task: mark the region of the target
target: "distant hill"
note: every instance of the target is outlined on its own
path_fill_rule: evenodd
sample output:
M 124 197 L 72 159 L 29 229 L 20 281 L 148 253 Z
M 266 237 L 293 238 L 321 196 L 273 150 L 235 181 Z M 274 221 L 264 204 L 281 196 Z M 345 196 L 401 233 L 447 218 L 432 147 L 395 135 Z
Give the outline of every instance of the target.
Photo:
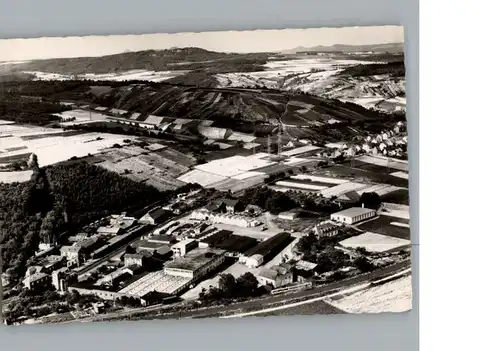
M 355 45 L 337 44 L 330 46 L 299 47 L 292 49 L 283 51 L 282 54 L 295 54 L 301 52 L 340 52 L 345 53 L 362 52 L 385 53 L 387 52 L 392 53 L 404 53 L 404 43 L 388 43 L 386 44 Z
M 212 73 L 227 72 L 256 71 L 263 70 L 261 66 L 267 62 L 269 54 L 263 53 L 255 53 L 245 54 L 216 52 L 194 47 L 160 50 L 149 50 L 133 52 L 127 51 L 122 53 L 98 57 L 62 58 L 36 60 L 14 66 L 10 69 L 17 71 L 37 71 L 64 74 L 83 74 L 88 72 L 97 74 L 139 70 L 163 71 L 170 70 L 203 70 L 217 71 Z

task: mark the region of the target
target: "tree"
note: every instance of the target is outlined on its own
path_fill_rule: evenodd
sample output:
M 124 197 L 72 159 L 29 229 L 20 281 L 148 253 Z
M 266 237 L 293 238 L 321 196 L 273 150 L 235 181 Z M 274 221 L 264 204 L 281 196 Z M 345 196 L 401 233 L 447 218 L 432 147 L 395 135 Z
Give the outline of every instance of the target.
M 354 260 L 354 264 L 358 270 L 359 269 L 362 273 L 373 271 L 375 267 L 374 266 L 372 263 L 367 260 L 367 258 L 363 257 L 359 257 Z
M 238 288 L 238 295 L 246 297 L 249 296 L 254 296 L 257 290 L 259 284 L 257 279 L 252 273 L 248 272 L 246 272 L 246 273 L 239 277 L 236 281 Z
M 380 196 L 376 193 L 374 192 L 371 192 L 367 193 L 363 193 L 360 198 L 359 202 L 367 208 L 374 209 L 378 209 L 378 208 L 381 204 Z
M 233 297 L 236 291 L 236 281 L 233 275 L 229 274 L 221 274 L 220 278 L 219 279 L 219 288 L 223 295 L 229 297 Z

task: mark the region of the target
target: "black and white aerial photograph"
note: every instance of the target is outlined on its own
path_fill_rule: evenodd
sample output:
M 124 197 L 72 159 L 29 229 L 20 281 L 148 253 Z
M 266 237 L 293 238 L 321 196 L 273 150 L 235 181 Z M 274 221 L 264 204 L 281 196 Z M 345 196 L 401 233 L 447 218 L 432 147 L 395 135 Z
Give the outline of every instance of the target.
M 404 45 L 404 28 L 400 26 L 354 27 L 16 39 L 0 40 L 0 294 L 2 323 L 9 325 L 203 318 L 233 318 L 302 315 L 331 315 L 406 312 L 412 310 L 412 283 Z

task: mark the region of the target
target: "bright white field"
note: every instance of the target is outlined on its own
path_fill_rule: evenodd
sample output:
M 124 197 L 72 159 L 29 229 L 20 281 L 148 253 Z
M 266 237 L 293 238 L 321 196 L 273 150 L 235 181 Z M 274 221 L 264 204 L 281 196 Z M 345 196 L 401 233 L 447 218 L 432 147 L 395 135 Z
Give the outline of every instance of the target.
M 33 171 L 24 171 L 10 172 L 6 172 L 0 171 L 0 183 L 4 183 L 23 182 L 27 181 L 31 178 L 32 172 Z
M 409 179 L 409 177 L 408 173 L 407 173 L 401 171 L 397 171 L 399 172 L 394 172 L 390 174 L 390 175 L 400 178 L 405 179 Z
M 367 250 L 371 252 L 382 252 L 394 249 L 400 247 L 408 245 L 411 243 L 410 240 L 403 239 L 391 237 L 371 232 L 367 232 L 362 234 L 352 237 L 340 242 L 341 245 L 345 247 L 352 248 L 363 247 Z
M 100 133 L 88 133 L 70 136 L 51 136 L 52 133 L 60 133 L 62 130 L 35 127 L 31 127 L 16 125 L 0 125 L 0 136 L 6 130 L 14 135 L 0 139 L 2 148 L 19 147 L 25 147 L 17 151 L 2 153 L 1 156 L 13 156 L 18 154 L 31 153 L 37 154 L 40 167 L 45 166 L 67 160 L 74 156 L 81 157 L 96 153 L 104 149 L 109 148 L 115 144 L 123 145 L 125 139 L 134 140 L 135 137 L 120 135 Z M 28 140 L 24 140 L 21 136 L 34 135 L 42 135 L 44 134 L 50 134 L 43 138 Z M 98 137 L 103 140 L 97 140 Z
M 291 179 L 302 180 L 309 180 L 317 182 L 319 182 L 327 184 L 332 184 L 336 185 L 349 182 L 348 180 L 342 179 L 338 179 L 330 177 L 326 177 L 318 176 L 303 174 L 297 174 L 299 175 L 294 175 L 290 177 Z
M 346 182 L 333 187 L 322 190 L 321 193 L 324 197 L 330 197 L 339 196 L 346 193 L 346 192 L 353 191 L 357 191 L 363 188 L 367 187 L 367 185 L 366 184 L 351 182 Z
M 96 74 L 90 73 L 77 76 L 81 79 L 96 80 L 122 81 L 131 80 L 141 80 L 155 82 L 161 82 L 189 72 L 186 70 L 162 71 L 154 72 L 156 71 L 138 70 L 133 70 L 125 72 L 108 74 Z M 74 78 L 70 75 L 67 75 L 54 73 L 40 72 L 25 72 L 36 75 L 36 79 L 43 80 L 70 80 Z
M 222 159 L 212 161 L 201 165 L 197 165 L 195 168 L 202 171 L 223 177 L 230 177 L 235 176 L 242 173 L 273 164 L 273 162 L 255 157 L 233 156 Z
M 179 180 L 186 183 L 195 183 L 199 184 L 204 187 L 221 181 L 227 179 L 226 177 L 211 173 L 201 170 L 195 169 L 177 178 Z
M 395 159 L 386 157 L 378 156 L 364 155 L 359 157 L 358 156 L 357 160 L 368 163 L 381 166 L 385 166 L 384 167 L 388 165 L 388 158 L 389 160 L 389 167 L 392 168 L 397 169 L 401 171 L 408 172 L 408 163 Z
M 389 282 L 380 286 L 373 287 L 353 294 L 336 301 L 328 301 L 336 307 L 348 313 L 372 313 L 395 312 L 405 312 L 412 309 L 412 290 L 411 275 Z
M 277 184 L 276 185 L 285 187 L 294 188 L 299 188 L 309 190 L 323 190 L 328 188 L 326 186 L 322 186 L 306 183 L 300 183 L 285 181 L 279 181 L 275 183 Z

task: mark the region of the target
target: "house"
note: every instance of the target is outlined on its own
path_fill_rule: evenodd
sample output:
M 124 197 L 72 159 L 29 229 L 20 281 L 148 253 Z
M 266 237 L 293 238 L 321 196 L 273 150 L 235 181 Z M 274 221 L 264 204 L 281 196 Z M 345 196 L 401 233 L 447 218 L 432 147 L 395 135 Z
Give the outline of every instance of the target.
M 66 277 L 69 271 L 68 267 L 63 267 L 52 272 L 51 277 L 52 275 L 52 284 L 57 291 L 61 291 L 63 292 L 67 290 L 67 286 Z
M 46 288 L 51 282 L 51 276 L 43 272 L 41 267 L 29 267 L 26 273 L 25 278 L 23 281 L 24 288 L 31 290 L 41 288 L 39 289 Z
M 139 219 L 139 222 L 145 224 L 157 225 L 167 220 L 169 216 L 169 212 L 164 209 L 163 208 L 158 206 L 149 212 Z
M 373 147 L 371 150 L 371 152 L 373 155 L 377 155 L 378 154 L 378 150 L 377 147 Z
M 275 288 L 281 287 L 293 283 L 293 274 L 291 268 L 287 265 L 279 265 L 268 268 L 264 268 L 259 271 L 257 278 L 260 284 L 265 285 L 269 285 Z
M 339 231 L 338 226 L 336 226 L 333 222 L 329 221 L 324 221 L 314 226 L 313 231 L 316 236 L 321 237 L 329 237 L 337 235 Z
M 213 212 L 220 212 L 225 210 L 226 209 L 225 204 L 223 201 L 218 200 L 213 202 L 212 202 L 206 206 L 205 207 L 206 210 Z
M 128 253 L 124 255 L 124 263 L 125 267 L 133 266 L 136 265 L 142 267 L 143 265 L 144 256 L 140 254 L 128 254 Z
M 233 213 L 238 212 L 242 210 L 242 204 L 239 200 L 235 199 L 224 199 L 223 201 L 227 213 Z
M 303 260 L 300 260 L 296 263 L 295 268 L 296 280 L 300 283 L 302 283 L 308 281 L 313 277 L 316 272 L 316 267 L 319 266 L 315 263 Z

